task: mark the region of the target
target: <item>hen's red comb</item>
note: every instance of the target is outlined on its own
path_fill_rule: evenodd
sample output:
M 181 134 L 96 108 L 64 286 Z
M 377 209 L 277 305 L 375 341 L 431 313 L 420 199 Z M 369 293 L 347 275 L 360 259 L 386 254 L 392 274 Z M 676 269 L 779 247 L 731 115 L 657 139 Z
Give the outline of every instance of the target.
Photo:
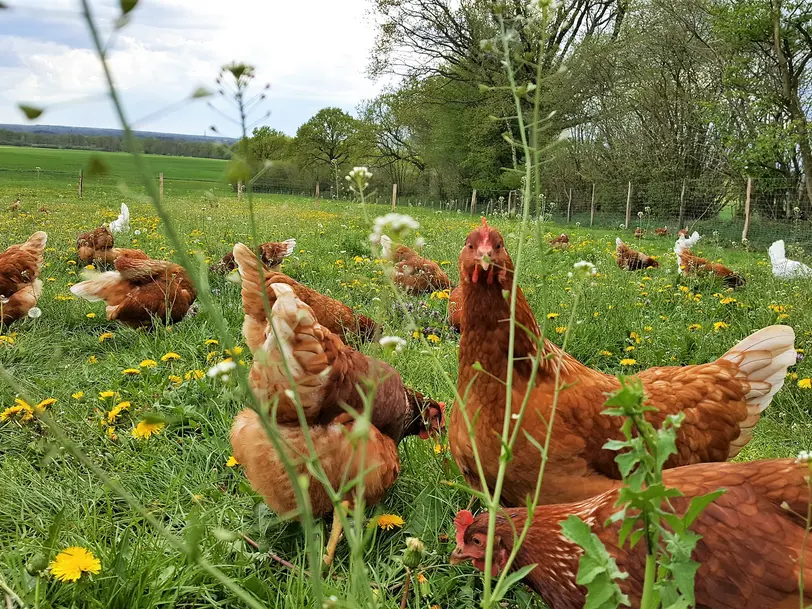
M 481 219 L 481 225 L 479 229 L 479 233 L 481 238 L 486 239 L 488 235 L 489 227 L 487 223 L 486 217 L 483 216 Z
M 464 546 L 464 535 L 466 530 L 474 521 L 473 514 L 468 510 L 460 510 L 455 517 L 454 522 L 456 529 L 456 542 L 458 546 Z

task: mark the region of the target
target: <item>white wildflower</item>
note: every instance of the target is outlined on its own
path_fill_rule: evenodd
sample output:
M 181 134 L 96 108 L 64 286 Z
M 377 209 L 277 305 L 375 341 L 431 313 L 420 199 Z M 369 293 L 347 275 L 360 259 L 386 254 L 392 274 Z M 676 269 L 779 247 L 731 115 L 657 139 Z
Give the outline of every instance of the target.
M 648 206 L 644 207 L 645 213 L 649 213 L 651 212 L 651 208 Z
M 574 278 L 578 280 L 584 280 L 594 276 L 598 273 L 595 265 L 587 261 L 583 261 L 576 262 L 573 266 L 573 271 L 567 274 L 569 278 Z
M 418 237 L 415 241 L 415 245 L 418 249 L 419 248 L 423 247 L 425 244 L 425 239 L 422 237 Z
M 207 372 L 207 376 L 211 378 L 218 378 L 225 382 L 227 382 L 230 378 L 229 373 L 235 369 L 237 365 L 233 360 L 228 360 L 219 363 L 212 367 Z
M 642 219 L 644 217 L 644 213 L 643 211 L 639 211 L 637 215 L 638 215 L 638 217 Z
M 796 458 L 795 463 L 805 463 L 812 459 L 812 451 L 803 450 L 799 452 Z
M 382 235 L 386 234 L 390 235 L 393 239 L 400 242 L 413 231 L 417 231 L 421 226 L 415 219 L 408 215 L 393 212 L 377 218 L 374 223 L 373 231 L 369 238 L 371 243 L 375 245 L 380 244 Z
M 138 236 L 142 233 L 141 232 L 140 229 L 136 229 L 134 232 L 135 235 Z
M 42 310 L 37 307 L 32 307 L 28 312 L 27 314 L 29 318 L 35 319 L 39 318 L 42 314 Z
M 402 352 L 407 342 L 402 338 L 395 336 L 383 336 L 379 341 L 379 343 L 384 349 L 398 353 Z

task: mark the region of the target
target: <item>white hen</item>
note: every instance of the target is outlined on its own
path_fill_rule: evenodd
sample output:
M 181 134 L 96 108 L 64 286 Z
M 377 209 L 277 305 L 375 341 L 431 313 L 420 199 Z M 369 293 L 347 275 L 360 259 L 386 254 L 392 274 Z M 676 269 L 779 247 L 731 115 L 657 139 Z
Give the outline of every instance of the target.
M 682 254 L 687 250 L 689 250 L 702 238 L 696 230 L 691 236 L 687 238 L 680 234 L 674 246 L 674 251 L 677 257 L 678 273 L 683 274 Z
M 127 233 L 130 229 L 130 223 L 129 225 L 130 215 L 129 210 L 126 204 L 122 202 L 120 214 L 117 219 L 110 223 L 109 228 L 112 233 Z
M 785 246 L 783 239 L 773 243 L 768 250 L 772 266 L 774 276 L 779 278 L 788 279 L 803 277 L 812 277 L 812 268 L 798 261 L 786 259 Z

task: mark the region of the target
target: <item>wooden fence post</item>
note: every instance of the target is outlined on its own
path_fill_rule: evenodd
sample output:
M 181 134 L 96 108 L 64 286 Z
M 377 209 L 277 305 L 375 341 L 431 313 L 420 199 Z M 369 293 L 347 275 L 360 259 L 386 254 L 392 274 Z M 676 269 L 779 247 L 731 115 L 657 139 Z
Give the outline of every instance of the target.
M 315 198 L 317 201 L 320 197 L 320 184 L 317 180 L 315 188 Z
M 240 179 L 237 183 L 237 199 L 240 200 L 242 199 L 243 190 L 242 189 L 242 182 Z
M 397 183 L 393 183 L 391 205 L 392 211 L 395 211 L 396 207 L 397 197 L 398 188 Z
M 508 216 L 510 216 L 512 208 L 512 202 L 514 194 L 514 190 L 510 190 L 507 202 L 507 212 Z
M 628 187 L 626 207 L 625 228 L 628 229 L 630 225 L 631 211 L 631 203 L 632 185 L 632 181 L 628 181 Z
M 571 216 L 572 194 L 572 188 L 569 188 L 568 193 L 567 219 L 567 224 L 569 224 L 571 220 Z
M 160 172 L 159 177 L 159 191 L 160 199 L 163 199 L 164 195 L 164 174 Z
M 474 216 L 476 212 L 477 194 L 477 190 L 473 189 L 471 198 L 470 213 Z
M 745 218 L 744 227 L 742 233 L 742 242 L 746 241 L 748 236 L 750 221 L 751 204 L 752 182 L 752 178 L 748 176 L 745 205 Z
M 591 204 L 590 223 L 590 227 L 594 226 L 595 206 L 595 195 L 596 185 L 594 182 L 592 186 Z
M 680 198 L 679 219 L 678 223 L 677 230 L 682 230 L 683 226 L 684 212 L 684 201 L 686 190 L 687 178 L 683 179 L 681 194 Z
M 79 198 L 83 198 L 83 170 L 80 169 L 80 171 L 78 181 L 78 194 Z

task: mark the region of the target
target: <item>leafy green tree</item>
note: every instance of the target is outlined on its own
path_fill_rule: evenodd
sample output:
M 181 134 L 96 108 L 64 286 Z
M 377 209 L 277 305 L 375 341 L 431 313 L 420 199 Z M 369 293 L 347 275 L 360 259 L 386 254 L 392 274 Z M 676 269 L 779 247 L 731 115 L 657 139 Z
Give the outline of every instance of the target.
M 360 122 L 336 106 L 322 109 L 298 129 L 295 142 L 297 154 L 304 167 L 325 167 L 332 173 L 337 193 L 340 186 L 339 175 L 341 170 L 360 148 Z

